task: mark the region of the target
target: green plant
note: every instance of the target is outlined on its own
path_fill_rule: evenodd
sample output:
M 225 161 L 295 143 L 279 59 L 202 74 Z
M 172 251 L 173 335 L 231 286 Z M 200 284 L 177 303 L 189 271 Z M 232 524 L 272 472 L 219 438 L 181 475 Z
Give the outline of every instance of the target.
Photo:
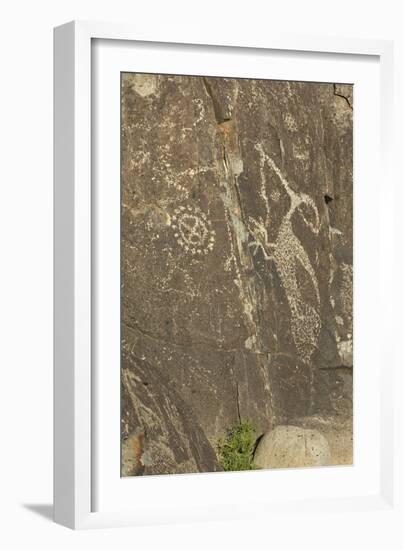
M 218 441 L 218 454 L 221 465 L 225 471 L 234 471 L 251 470 L 255 469 L 253 462 L 253 455 L 256 443 L 257 434 L 253 424 L 247 420 L 241 422 L 229 429 L 226 436 Z

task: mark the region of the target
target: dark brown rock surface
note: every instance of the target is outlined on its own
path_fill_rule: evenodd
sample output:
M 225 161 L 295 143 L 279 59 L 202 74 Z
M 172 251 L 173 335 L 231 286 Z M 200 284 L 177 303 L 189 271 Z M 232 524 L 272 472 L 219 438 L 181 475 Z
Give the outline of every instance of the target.
M 123 427 L 122 436 L 122 475 L 182 473 L 201 471 L 216 471 L 220 470 L 214 451 L 197 421 L 192 410 L 182 399 L 159 369 L 138 358 L 130 350 L 125 350 L 123 355 L 125 367 L 122 372 L 122 421 Z
M 309 427 L 309 418 L 326 417 L 329 427 L 347 422 L 351 428 L 352 394 L 352 86 L 343 85 L 181 76 L 122 74 L 122 350 L 122 439 L 140 429 L 150 464 L 143 473 L 210 471 L 218 469 L 213 449 L 217 438 L 241 418 L 251 419 L 261 434 L 280 424 L 295 424 L 295 419 L 304 419 L 299 425 Z

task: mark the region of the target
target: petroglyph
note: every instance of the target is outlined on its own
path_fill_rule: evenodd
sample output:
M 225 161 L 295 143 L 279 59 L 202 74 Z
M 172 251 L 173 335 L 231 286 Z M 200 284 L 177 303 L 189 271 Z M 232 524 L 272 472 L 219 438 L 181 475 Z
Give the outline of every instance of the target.
M 261 161 L 261 173 L 264 173 L 264 166 L 266 162 L 276 175 L 290 199 L 290 206 L 281 223 L 276 240 L 272 242 L 269 241 L 266 225 L 260 217 L 259 221 L 249 216 L 249 228 L 253 241 L 248 244 L 253 250 L 255 256 L 260 249 L 266 262 L 273 259 L 285 290 L 291 313 L 291 329 L 297 350 L 302 360 L 307 363 L 316 347 L 321 325 L 319 313 L 320 299 L 317 277 L 307 254 L 300 241 L 293 231 L 292 224 L 292 216 L 298 210 L 305 223 L 316 236 L 319 232 L 320 224 L 318 211 L 314 202 L 306 193 L 296 193 L 292 188 L 271 157 L 264 152 L 262 145 L 258 143 L 255 147 L 259 153 Z M 315 307 L 305 302 L 299 286 L 296 272 L 299 262 L 311 280 L 315 293 Z M 306 208 L 313 215 L 313 219 L 307 219 Z M 267 220 L 270 212 L 267 207 Z
M 198 112 L 196 120 L 193 123 L 194 128 L 196 126 L 205 119 L 205 109 L 203 103 L 203 101 L 199 98 L 197 98 L 193 100 L 193 104 L 195 105 Z
M 215 231 L 212 229 L 210 220 L 208 220 L 206 215 L 196 206 L 187 205 L 176 208 L 171 218 L 171 226 L 174 231 L 174 235 L 178 243 L 185 251 L 195 255 L 207 254 L 213 250 L 215 241 Z
M 138 74 L 140 75 L 134 75 L 132 81 L 132 86 L 136 93 L 142 97 L 146 97 L 156 93 L 158 84 L 158 75 Z
M 342 280 L 340 296 L 344 311 L 348 313 L 349 321 L 351 322 L 352 317 L 351 315 L 353 303 L 353 269 L 351 264 L 341 263 L 340 268 L 342 276 Z
M 291 132 L 297 132 L 298 128 L 298 127 L 294 118 L 290 113 L 287 113 L 285 116 L 284 121 L 286 128 Z
M 121 79 L 121 368 L 121 438 L 122 475 L 147 475 L 219 470 L 216 443 L 241 420 L 250 420 L 260 435 L 284 425 L 317 430 L 329 440 L 332 464 L 351 464 L 352 439 L 353 367 L 352 288 L 353 113 L 345 98 L 352 104 L 352 85 L 334 88 L 334 84 L 166 75 L 138 75 L 125 73 Z

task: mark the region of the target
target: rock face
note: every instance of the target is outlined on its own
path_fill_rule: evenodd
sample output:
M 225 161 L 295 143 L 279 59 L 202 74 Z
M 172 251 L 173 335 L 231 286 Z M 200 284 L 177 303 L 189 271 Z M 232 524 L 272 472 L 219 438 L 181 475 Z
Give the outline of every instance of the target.
M 331 451 L 327 440 L 318 430 L 310 430 L 292 426 L 278 426 L 261 438 L 255 451 L 254 460 L 255 466 L 262 469 L 279 468 L 288 468 L 322 466 L 326 466 L 331 464 Z
M 219 468 L 214 453 L 215 441 L 242 417 L 252 421 L 261 435 L 278 425 L 316 422 L 317 417 L 324 419 L 321 425 L 325 432 L 351 420 L 352 410 L 352 87 L 343 85 L 161 75 L 122 74 L 122 210 L 121 214 L 122 334 L 122 441 L 141 436 L 150 467 L 130 455 L 130 444 L 122 444 L 122 474 L 209 471 Z
M 137 361 L 136 357 L 126 352 L 122 377 L 122 423 L 123 427 L 122 438 L 122 475 L 157 474 L 179 473 L 203 471 L 211 472 L 220 470 L 214 451 L 197 421 L 192 411 L 184 402 L 159 369 L 153 367 L 144 360 Z

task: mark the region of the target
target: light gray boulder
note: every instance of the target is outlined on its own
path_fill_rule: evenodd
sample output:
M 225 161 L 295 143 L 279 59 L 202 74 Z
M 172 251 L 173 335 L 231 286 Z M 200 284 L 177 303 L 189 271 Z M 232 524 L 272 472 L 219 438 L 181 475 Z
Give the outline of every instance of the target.
M 318 430 L 300 428 L 295 426 L 286 425 L 284 426 L 278 426 L 263 436 L 259 442 L 255 452 L 254 459 L 255 466 L 262 469 L 307 467 L 324 466 L 331 464 L 331 452 L 326 438 Z

